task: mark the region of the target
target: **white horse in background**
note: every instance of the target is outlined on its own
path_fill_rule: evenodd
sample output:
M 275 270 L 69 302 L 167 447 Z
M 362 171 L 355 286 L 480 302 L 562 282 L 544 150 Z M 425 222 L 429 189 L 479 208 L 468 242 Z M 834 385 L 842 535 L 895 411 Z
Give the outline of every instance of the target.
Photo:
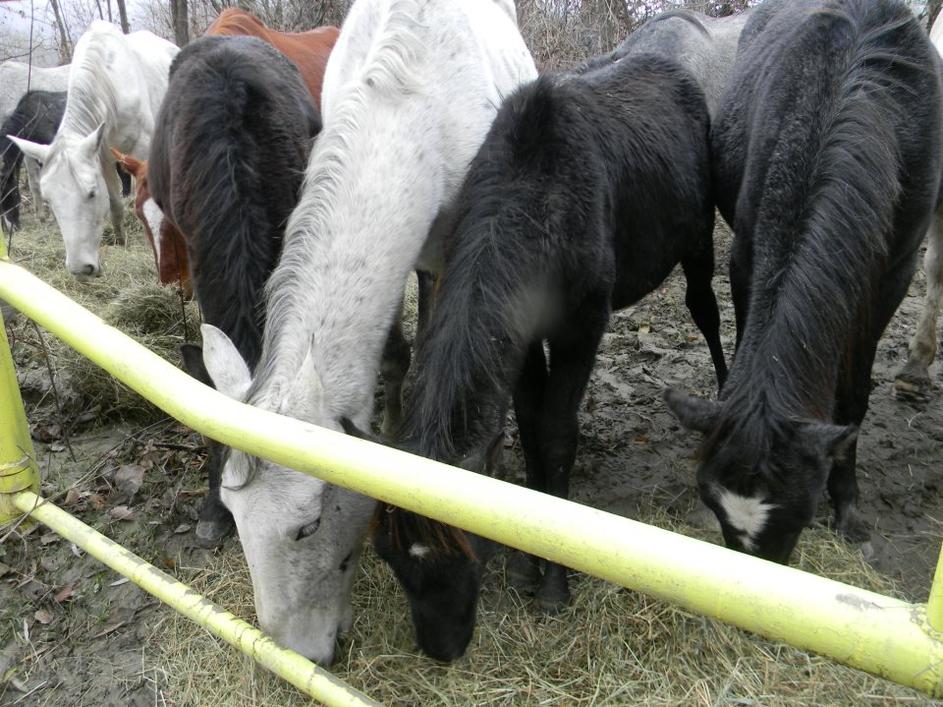
M 0 125 L 2 125 L 18 106 L 19 102 L 29 90 L 40 90 L 54 92 L 67 92 L 70 69 L 70 65 L 51 68 L 43 68 L 12 60 L 0 62 Z M 42 207 L 42 199 L 39 183 L 39 165 L 34 159 L 26 158 L 25 163 L 32 200 L 33 210 L 40 214 Z
M 407 274 L 415 268 L 438 272 L 445 224 L 461 182 L 504 97 L 536 76 L 535 66 L 518 30 L 514 5 L 510 0 L 355 0 L 326 69 L 322 105 L 324 127 L 313 148 L 300 201 L 287 226 L 282 257 L 269 282 L 263 351 L 254 379 L 234 346 L 220 330 L 203 325 L 203 354 L 207 369 L 219 391 L 259 407 L 338 431 L 344 417 L 369 430 L 378 369 L 385 339 L 398 315 Z M 252 577 L 256 607 L 261 626 L 279 642 L 321 663 L 332 660 L 336 636 L 351 626 L 350 592 L 374 500 L 233 449 L 223 470 L 221 499 L 233 514 Z
M 932 219 L 928 230 L 926 250 L 923 263 L 926 280 L 926 293 L 924 306 L 913 337 L 910 343 L 908 361 L 895 379 L 895 388 L 899 391 L 907 394 L 927 392 L 932 388 L 928 369 L 935 359 L 938 349 L 938 336 L 937 323 L 943 298 L 943 202 L 938 207 Z M 930 31 L 930 40 L 939 52 L 943 55 L 943 12 L 934 21 Z
M 176 46 L 144 30 L 124 35 L 111 23 L 94 21 L 76 44 L 69 77 L 67 102 L 61 125 L 52 143 L 48 146 L 12 137 L 23 153 L 41 163 L 40 181 L 43 194 L 58 222 L 65 244 L 67 269 L 79 278 L 100 275 L 99 246 L 109 206 L 117 242 L 123 242 L 121 223 L 123 211 L 119 180 L 110 146 L 143 159 L 147 158 L 156 115 L 168 83 L 169 67 L 178 50 Z

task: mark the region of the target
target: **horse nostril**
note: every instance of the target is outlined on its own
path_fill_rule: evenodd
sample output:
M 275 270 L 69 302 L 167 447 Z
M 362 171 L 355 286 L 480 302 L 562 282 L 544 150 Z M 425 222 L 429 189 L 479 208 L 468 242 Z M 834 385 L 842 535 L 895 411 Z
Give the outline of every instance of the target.
M 95 266 L 91 264 L 83 266 L 82 274 L 87 275 L 91 275 L 95 274 Z

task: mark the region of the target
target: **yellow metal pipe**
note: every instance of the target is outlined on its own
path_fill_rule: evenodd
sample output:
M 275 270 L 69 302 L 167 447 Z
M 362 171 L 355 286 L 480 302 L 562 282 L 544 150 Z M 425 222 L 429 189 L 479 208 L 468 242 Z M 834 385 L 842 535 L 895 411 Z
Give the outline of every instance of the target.
M 928 620 L 930 625 L 934 630 L 943 634 L 943 548 L 942 546 L 929 596 L 927 608 Z
M 219 441 L 369 495 L 639 591 L 671 601 L 697 613 L 714 617 L 767 637 L 826 655 L 852 666 L 936 696 L 943 696 L 943 645 L 928 625 L 925 605 L 910 604 L 576 504 L 239 404 L 200 384 L 18 267 L 0 263 L 0 297 L 9 299 L 32 318 L 185 424 Z
M 39 479 L 35 454 L 23 405 L 2 314 L 0 311 L 0 527 L 21 515 L 10 501 L 10 494 L 26 489 L 39 490 Z M 6 250 L 4 239 L 0 237 L 0 260 L 6 260 Z
M 259 630 L 210 601 L 188 587 L 51 503 L 27 490 L 12 497 L 18 508 L 46 525 L 140 587 L 177 611 L 237 648 L 305 693 L 327 705 L 358 706 L 379 704 L 295 652 L 281 647 Z

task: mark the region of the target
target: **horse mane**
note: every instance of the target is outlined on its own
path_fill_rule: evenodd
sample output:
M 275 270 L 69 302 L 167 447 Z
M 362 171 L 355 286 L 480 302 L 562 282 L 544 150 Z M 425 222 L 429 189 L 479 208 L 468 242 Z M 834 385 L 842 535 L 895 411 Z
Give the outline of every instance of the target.
M 754 280 L 765 284 L 752 290 L 745 336 L 739 350 L 755 348 L 743 370 L 724 389 L 720 422 L 705 441 L 700 454 L 709 457 L 729 434 L 744 435 L 758 448 L 769 450 L 774 440 L 788 434 L 787 422 L 798 422 L 797 416 L 830 419 L 841 358 L 835 351 L 849 331 L 869 324 L 874 275 L 890 256 L 887 238 L 902 191 L 901 147 L 894 127 L 907 121 L 907 111 L 900 100 L 922 101 L 900 75 L 919 71 L 936 81 L 932 68 L 921 65 L 919 58 L 882 40 L 902 31 L 906 46 L 912 46 L 920 30 L 907 8 L 894 9 L 874 27 L 865 23 L 878 10 L 864 0 L 849 0 L 846 8 L 802 9 L 766 31 L 791 50 L 795 65 L 776 68 L 784 56 L 760 40 L 740 55 L 744 70 L 733 80 L 743 82 L 745 73 L 768 83 L 748 97 L 755 107 L 748 120 L 776 132 L 749 155 L 742 176 L 736 230 L 753 233 Z
M 106 64 L 108 51 L 107 44 L 114 40 L 123 41 L 123 36 L 116 37 L 112 33 L 91 30 L 82 36 L 88 40 L 79 43 L 81 51 L 77 51 L 71 64 L 66 105 L 62 120 L 60 134 L 69 131 L 84 137 L 96 129 L 101 122 L 107 122 L 114 119 L 118 112 L 114 86 L 107 79 L 100 68 Z M 107 42 L 98 39 L 107 37 Z
M 187 46 L 174 60 L 170 87 L 158 118 L 149 168 L 149 185 L 156 202 L 187 237 L 196 291 L 206 320 L 224 330 L 252 369 L 259 359 L 265 313 L 262 304 L 263 287 L 279 256 L 285 222 L 298 197 L 310 142 L 320 126 L 320 118 L 294 64 L 262 40 L 248 37 L 204 37 Z
M 256 376 L 248 398 L 255 404 L 265 404 L 265 399 L 277 400 L 282 386 L 292 380 L 307 351 L 310 339 L 306 319 L 306 294 L 310 289 L 307 275 L 312 269 L 311 258 L 319 256 L 314 244 L 327 242 L 334 237 L 335 210 L 339 194 L 348 178 L 350 141 L 360 130 L 362 117 L 368 113 L 370 104 L 376 94 L 392 97 L 411 93 L 421 82 L 412 69 L 414 59 L 423 53 L 422 44 L 414 34 L 416 6 L 413 0 L 394 0 L 376 35 L 366 60 L 354 78 L 347 82 L 312 150 L 305 176 L 304 195 L 288 220 L 283 253 L 266 286 L 267 318 L 262 355 L 263 367 Z
M 440 522 L 390 504 L 378 503 L 368 529 L 368 535 L 373 536 L 381 530 L 386 534 L 391 547 L 396 552 L 406 551 L 413 542 L 422 541 L 437 555 L 462 555 L 474 561 L 478 559 L 465 531 L 460 528 Z
M 558 99 L 560 76 L 544 75 L 512 94 L 502 106 L 483 145 L 471 165 L 460 194 L 453 235 L 447 240 L 446 269 L 441 279 L 449 284 L 441 289 L 432 315 L 417 347 L 416 368 L 429 374 L 417 377 L 399 436 L 417 446 L 421 455 L 453 462 L 486 440 L 503 423 L 506 401 L 513 389 L 513 377 L 522 364 L 526 349 L 549 309 L 547 281 L 554 276 L 554 261 L 544 262 L 543 251 L 531 243 L 534 228 L 549 242 L 554 237 L 546 231 L 551 225 L 538 221 L 543 215 L 531 205 L 544 204 L 549 195 L 541 192 L 541 180 L 532 175 L 552 172 L 553 150 L 547 149 L 578 109 L 561 114 L 559 110 L 578 103 Z

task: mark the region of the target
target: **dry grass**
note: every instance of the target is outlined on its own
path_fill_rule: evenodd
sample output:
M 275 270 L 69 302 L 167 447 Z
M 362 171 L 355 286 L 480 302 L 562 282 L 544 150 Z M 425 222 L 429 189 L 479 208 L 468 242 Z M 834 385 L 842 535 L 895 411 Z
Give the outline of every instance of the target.
M 649 705 L 847 705 L 927 702 L 919 694 L 811 654 L 763 639 L 582 574 L 572 579 L 573 605 L 559 617 L 536 616 L 527 601 L 505 586 L 500 556 L 489 571 L 480 607 L 479 625 L 466 657 L 447 667 L 416 654 L 405 600 L 386 566 L 368 551 L 354 589 L 355 624 L 332 671 L 372 697 L 390 705 L 469 704 L 524 705 L 644 704 Z M 164 609 L 151 643 L 154 658 L 169 678 L 166 696 L 177 705 L 222 704 L 240 706 L 307 704 L 305 697 L 170 610 Z M 807 531 L 800 545 L 797 564 L 804 569 L 876 591 L 894 594 L 894 587 L 828 531 Z M 177 569 L 192 586 L 246 619 L 254 620 L 250 581 L 240 550 L 232 544 L 209 567 Z M 704 537 L 661 514 L 652 520 L 660 526 Z
M 166 359 L 176 364 L 179 360 L 178 348 L 185 340 L 199 340 L 199 312 L 195 302 L 183 303 L 176 287 L 162 287 L 157 282 L 152 252 L 145 242 L 140 226 L 129 211 L 124 222 L 128 246 L 104 246 L 102 250 L 103 276 L 91 282 L 78 282 L 64 268 L 64 246 L 53 219 L 17 233 L 13 240 L 11 256 L 14 261 Z M 64 395 L 64 405 L 69 413 L 97 407 L 99 419 L 155 420 L 164 415 L 158 409 L 54 337 L 44 333 L 42 338 Z M 10 326 L 16 363 L 21 370 L 40 370 L 37 382 L 47 380 L 43 349 L 39 333 L 25 318 L 19 317 Z

